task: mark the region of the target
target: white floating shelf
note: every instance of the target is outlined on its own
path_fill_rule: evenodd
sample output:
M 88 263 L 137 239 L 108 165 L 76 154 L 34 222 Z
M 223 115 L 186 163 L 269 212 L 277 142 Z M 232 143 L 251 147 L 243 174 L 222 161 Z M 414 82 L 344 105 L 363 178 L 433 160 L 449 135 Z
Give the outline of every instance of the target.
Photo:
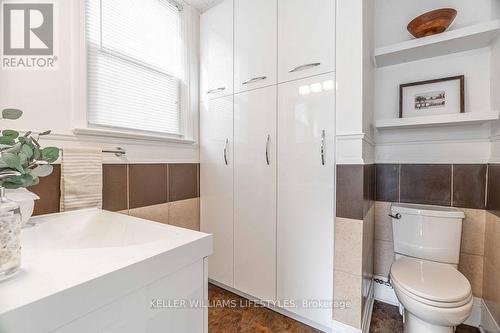
M 490 45 L 495 36 L 500 31 L 500 20 L 494 20 L 473 25 L 466 27 L 448 31 L 440 34 L 407 41 L 375 49 L 375 60 L 377 67 L 382 67 L 424 59 L 485 47 Z
M 377 120 L 375 125 L 378 130 L 404 128 L 418 128 L 433 127 L 451 125 L 457 125 L 476 124 L 495 120 L 499 119 L 499 111 L 492 111 L 490 112 L 472 112 L 464 113 L 429 116 L 405 118 L 395 118 L 391 119 Z

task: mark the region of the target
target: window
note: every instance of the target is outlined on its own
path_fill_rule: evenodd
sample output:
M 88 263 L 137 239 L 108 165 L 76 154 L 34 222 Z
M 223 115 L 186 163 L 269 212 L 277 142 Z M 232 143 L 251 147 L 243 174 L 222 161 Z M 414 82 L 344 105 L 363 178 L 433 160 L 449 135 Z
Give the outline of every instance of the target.
M 185 71 L 181 16 L 182 7 L 167 0 L 87 0 L 86 5 L 87 75 L 87 119 L 89 126 L 131 130 L 169 136 L 183 137 L 182 89 Z

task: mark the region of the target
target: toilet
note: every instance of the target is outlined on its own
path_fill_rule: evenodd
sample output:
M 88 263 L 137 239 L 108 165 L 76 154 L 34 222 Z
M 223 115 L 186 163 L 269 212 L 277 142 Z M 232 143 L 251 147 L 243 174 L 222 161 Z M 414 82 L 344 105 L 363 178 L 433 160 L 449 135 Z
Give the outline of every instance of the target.
M 395 257 L 390 272 L 390 279 L 398 299 L 404 311 L 404 333 L 453 333 L 455 327 L 464 322 L 472 311 L 473 299 L 470 282 L 457 270 L 459 259 L 462 225 L 464 214 L 461 210 L 455 208 L 423 205 L 405 204 L 393 204 L 391 208 Z

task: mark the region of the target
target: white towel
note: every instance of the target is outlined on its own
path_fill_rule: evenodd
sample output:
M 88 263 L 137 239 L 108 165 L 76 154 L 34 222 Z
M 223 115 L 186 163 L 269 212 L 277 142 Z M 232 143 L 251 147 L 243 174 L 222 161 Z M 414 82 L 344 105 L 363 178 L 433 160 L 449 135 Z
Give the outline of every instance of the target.
M 94 207 L 102 208 L 102 150 L 95 148 L 65 148 L 62 153 L 61 172 L 61 187 L 60 210 L 65 211 Z

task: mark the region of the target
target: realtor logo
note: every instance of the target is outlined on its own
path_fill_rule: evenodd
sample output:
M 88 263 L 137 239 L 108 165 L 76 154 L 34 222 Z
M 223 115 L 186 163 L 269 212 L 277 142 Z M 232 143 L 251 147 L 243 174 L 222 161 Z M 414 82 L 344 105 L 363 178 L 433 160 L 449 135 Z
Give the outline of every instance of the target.
M 3 39 L 2 58 L 2 69 L 49 69 L 54 67 L 54 62 L 58 59 L 54 54 L 54 3 L 24 3 L 7 1 L 2 3 L 2 35 Z

